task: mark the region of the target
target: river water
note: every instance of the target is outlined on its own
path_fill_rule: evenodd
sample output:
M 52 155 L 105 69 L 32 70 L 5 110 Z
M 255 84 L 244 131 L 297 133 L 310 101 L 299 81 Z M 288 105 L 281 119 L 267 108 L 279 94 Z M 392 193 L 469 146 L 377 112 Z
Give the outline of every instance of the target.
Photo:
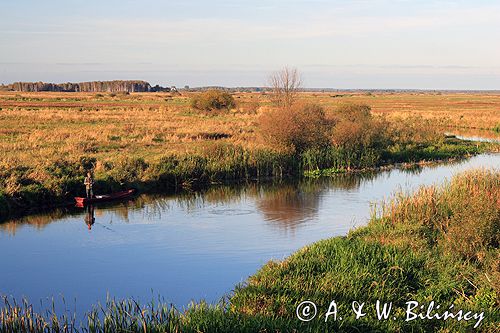
M 182 309 L 192 300 L 217 301 L 271 259 L 280 260 L 303 246 L 328 237 L 344 235 L 351 229 L 366 224 L 371 212 L 371 204 L 382 200 L 398 190 L 411 191 L 421 185 L 439 183 L 459 172 L 473 168 L 488 167 L 500 168 L 500 154 L 483 154 L 463 161 L 429 166 L 413 169 L 394 169 L 372 173 L 341 175 L 321 179 L 215 187 L 203 192 L 173 196 L 142 196 L 127 202 L 104 206 L 95 206 L 93 212 L 87 209 L 57 210 L 41 215 L 34 215 L 0 224 L 0 250 L 2 261 L 0 276 L 0 294 L 19 298 L 26 297 L 35 304 L 50 305 L 52 297 L 60 308 L 64 297 L 67 308 L 81 314 L 98 302 L 104 302 L 107 296 L 118 298 L 134 297 L 144 303 L 160 297 Z

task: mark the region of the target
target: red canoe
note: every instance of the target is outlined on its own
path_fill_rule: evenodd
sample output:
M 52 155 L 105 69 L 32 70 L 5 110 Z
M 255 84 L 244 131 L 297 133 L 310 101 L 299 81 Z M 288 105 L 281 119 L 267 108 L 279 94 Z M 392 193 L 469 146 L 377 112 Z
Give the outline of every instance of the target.
M 129 189 L 129 190 L 118 192 L 113 193 L 105 195 L 97 195 L 92 198 L 80 197 L 75 197 L 75 199 L 77 206 L 82 206 L 84 205 L 93 203 L 110 201 L 114 200 L 123 199 L 131 196 L 135 193 L 135 189 Z

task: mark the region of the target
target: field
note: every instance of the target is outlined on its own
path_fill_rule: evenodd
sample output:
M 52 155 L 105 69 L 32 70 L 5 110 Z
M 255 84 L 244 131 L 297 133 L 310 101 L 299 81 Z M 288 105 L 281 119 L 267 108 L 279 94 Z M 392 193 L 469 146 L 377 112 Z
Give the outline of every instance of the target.
M 4 218 L 11 212 L 42 205 L 46 202 L 64 203 L 76 195 L 83 194 L 82 182 L 84 173 L 90 168 L 95 175 L 97 191 L 104 192 L 132 186 L 146 192 L 155 189 L 172 191 L 215 182 L 277 176 L 305 174 L 311 176 L 371 168 L 394 162 L 413 162 L 460 157 L 494 147 L 443 139 L 445 131 L 497 138 L 500 121 L 500 95 L 483 93 L 318 93 L 299 93 L 296 99 L 315 107 L 298 106 L 293 115 L 283 113 L 271 103 L 269 93 L 233 93 L 235 107 L 225 110 L 195 110 L 190 102 L 197 93 L 188 92 L 178 93 L 30 93 L 0 92 L 0 215 Z M 284 144 L 278 144 L 269 138 L 279 132 L 286 139 Z M 336 136 L 331 137 L 332 128 L 338 129 Z M 354 119 L 340 115 L 353 113 Z
M 148 160 L 157 158 L 166 153 L 182 153 L 200 151 L 216 141 L 237 144 L 248 148 L 265 147 L 265 143 L 258 139 L 256 118 L 269 107 L 269 99 L 261 93 L 245 93 L 235 94 L 239 106 L 232 112 L 213 115 L 193 112 L 189 105 L 190 93 L 179 96 L 166 93 L 140 93 L 129 95 L 73 93 L 24 93 L 2 92 L 0 96 L 0 123 L 0 142 L 2 163 L 17 164 L 22 161 L 37 161 L 88 153 L 103 159 L 112 159 L 118 156 L 140 157 Z M 328 111 L 343 103 L 357 103 L 371 105 L 373 113 L 386 115 L 391 119 L 417 115 L 434 121 L 446 131 L 469 131 L 473 129 L 492 129 L 500 123 L 500 94 L 391 94 L 387 93 L 374 95 L 360 94 L 304 93 L 302 98 L 322 104 Z M 495 132 L 491 131 L 488 135 L 495 137 Z
M 369 170 L 397 162 L 414 163 L 460 157 L 498 149 L 498 145 L 464 141 L 444 136 L 445 132 L 499 139 L 500 95 L 481 93 L 301 93 L 298 98 L 307 102 L 282 110 L 272 104 L 267 93 L 235 93 L 236 108 L 205 111 L 193 108 L 191 101 L 195 93 L 88 94 L 84 93 L 25 93 L 1 92 L 0 97 L 0 218 L 6 219 L 14 212 L 25 212 L 25 208 L 43 206 L 45 202 L 65 204 L 75 195 L 83 193 L 83 175 L 88 169 L 94 171 L 96 191 L 105 192 L 133 186 L 145 193 L 196 189 L 199 185 L 272 177 L 316 177 L 344 172 Z M 404 301 L 410 299 L 423 303 L 433 300 L 471 311 L 483 311 L 487 318 L 479 329 L 491 333 L 498 318 L 498 198 L 499 172 L 482 170 L 466 173 L 441 186 L 423 188 L 413 196 L 399 194 L 383 204 L 374 214 L 368 226 L 351 232 L 347 237 L 329 239 L 307 246 L 283 261 L 268 263 L 243 285 L 237 286 L 230 298 L 216 305 L 194 304 L 184 312 L 159 302 L 143 306 L 132 300 L 112 301 L 89 311 L 83 326 L 73 317 L 35 313 L 28 302 L 17 304 L 8 298 L 0 308 L 0 332 L 22 330 L 29 326 L 31 331 L 90 331 L 243 332 L 268 331 L 279 332 L 319 332 L 325 329 L 365 331 L 468 331 L 475 324 L 438 321 L 358 321 L 344 311 L 345 321 L 324 323 L 321 318 L 302 324 L 293 315 L 300 300 L 313 298 L 323 309 L 332 298 L 342 302 L 365 297 L 370 311 L 376 299 L 395 302 L 398 316 L 403 316 Z M 31 223 L 42 227 L 48 220 L 34 216 Z M 2 228 L 15 234 L 15 225 L 6 223 Z
M 230 113 L 202 114 L 192 111 L 188 101 L 192 94 L 186 93 L 180 96 L 166 93 L 139 93 L 130 95 L 71 93 L 25 93 L 1 92 L 0 97 L 0 135 L 1 163 L 15 164 L 38 161 L 83 154 L 91 154 L 100 160 L 113 159 L 117 156 L 137 157 L 152 161 L 167 153 L 183 153 L 200 151 L 216 142 L 226 142 L 252 149 L 266 147 L 266 143 L 258 139 L 256 118 L 270 106 L 269 98 L 261 93 L 244 93 L 234 94 L 239 106 Z M 392 120 L 413 116 L 428 118 L 448 132 L 478 129 L 491 130 L 500 125 L 500 94 L 381 93 L 366 94 L 358 93 L 304 93 L 301 98 L 323 105 L 328 113 L 343 103 L 368 104 L 375 114 L 385 115 Z M 495 131 L 484 131 L 481 135 L 496 136 Z

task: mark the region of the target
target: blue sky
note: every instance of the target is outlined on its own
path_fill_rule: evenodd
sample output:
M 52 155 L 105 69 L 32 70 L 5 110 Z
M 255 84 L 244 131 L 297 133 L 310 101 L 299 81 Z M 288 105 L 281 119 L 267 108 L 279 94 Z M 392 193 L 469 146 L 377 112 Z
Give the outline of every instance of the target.
M 357 88 L 481 89 L 500 89 L 500 1 L 360 0 L 265 0 L 243 1 L 217 0 L 140 1 L 122 0 L 96 1 L 92 0 L 14 1 L 0 0 L 0 83 L 19 81 L 46 81 L 55 82 L 120 79 L 141 79 L 164 85 L 192 85 L 261 86 L 266 84 L 269 73 L 286 65 L 298 68 L 302 73 L 306 87 Z

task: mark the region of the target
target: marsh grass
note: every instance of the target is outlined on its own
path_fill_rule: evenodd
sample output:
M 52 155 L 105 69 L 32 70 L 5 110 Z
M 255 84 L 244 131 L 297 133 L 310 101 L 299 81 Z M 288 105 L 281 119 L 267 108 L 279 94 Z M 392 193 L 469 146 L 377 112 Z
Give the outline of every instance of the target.
M 7 218 L 12 212 L 34 207 L 71 201 L 74 196 L 83 195 L 83 177 L 87 170 L 93 168 L 95 175 L 95 184 L 94 189 L 96 193 L 105 193 L 133 187 L 143 192 L 174 192 L 199 189 L 214 183 L 245 181 L 272 177 L 279 178 L 294 177 L 304 175 L 313 177 L 358 170 L 372 169 L 391 162 L 431 160 L 439 160 L 476 154 L 484 149 L 475 144 L 462 143 L 446 144 L 421 148 L 411 152 L 405 150 L 393 151 L 381 151 L 371 148 L 353 150 L 331 147 L 307 150 L 299 154 L 288 151 L 257 148 L 252 150 L 226 143 L 214 143 L 198 153 L 168 155 L 153 159 L 138 157 L 117 156 L 110 160 L 99 160 L 92 154 L 69 157 L 52 161 L 45 161 L 29 166 L 0 166 L 0 218 Z
M 499 171 L 483 170 L 477 170 L 464 173 L 454 178 L 440 187 L 434 186 L 422 187 L 414 194 L 399 193 L 390 201 L 382 203 L 379 208 L 374 210 L 372 222 L 374 229 L 380 228 L 385 239 L 377 239 L 383 243 L 403 243 L 409 239 L 402 240 L 401 237 L 407 237 L 406 233 L 396 237 L 400 227 L 419 235 L 418 242 L 410 242 L 416 250 L 438 249 L 441 253 L 457 256 L 480 267 L 485 267 L 492 264 L 499 264 L 491 249 L 498 249 L 500 241 L 500 175 Z M 491 272 L 497 281 L 500 277 L 492 265 Z M 386 236 L 391 232 L 395 232 L 392 238 Z M 500 288 L 495 291 L 500 292 Z
M 35 312 L 32 304 L 25 299 L 19 304 L 4 297 L 0 312 L 0 333 L 15 333 L 19 332 L 34 333 L 109 333 L 114 332 L 163 333 L 238 332 L 246 332 L 250 333 L 259 332 L 264 326 L 277 332 L 286 327 L 291 327 L 288 320 L 277 318 L 273 319 L 257 316 L 251 317 L 231 311 L 226 303 L 222 302 L 212 305 L 202 302 L 190 304 L 183 313 L 171 305 L 160 301 L 153 301 L 147 304 L 140 304 L 133 299 L 119 300 L 110 299 L 103 305 L 94 306 L 92 310 L 85 314 L 83 321 L 77 320 L 75 316 L 63 315 L 57 315 L 53 309 L 42 314 Z M 287 332 L 298 332 L 292 329 Z

